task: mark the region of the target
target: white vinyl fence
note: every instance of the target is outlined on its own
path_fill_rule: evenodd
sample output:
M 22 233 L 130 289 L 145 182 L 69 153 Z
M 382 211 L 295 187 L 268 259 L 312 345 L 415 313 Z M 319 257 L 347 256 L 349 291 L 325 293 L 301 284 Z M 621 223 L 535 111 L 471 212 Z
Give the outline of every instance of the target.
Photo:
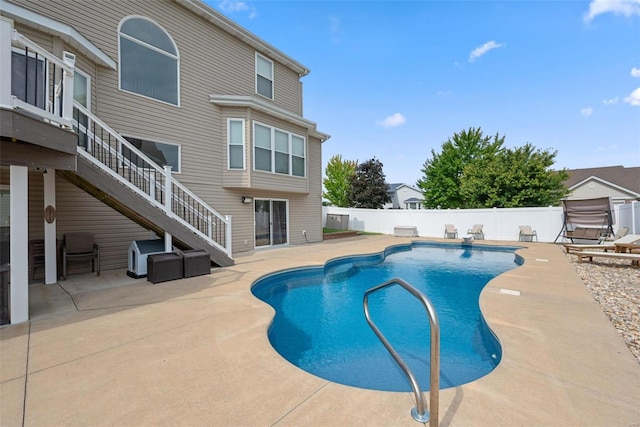
M 323 211 L 323 226 L 325 226 L 327 215 L 348 215 L 348 230 L 394 234 L 394 226 L 415 226 L 420 237 L 444 237 L 445 224 L 454 224 L 458 231 L 459 239 L 467 235 L 467 231 L 475 224 L 482 224 L 486 240 L 519 241 L 519 225 L 528 225 L 537 231 L 539 242 L 553 242 L 561 231 L 563 222 L 563 207 L 523 208 L 463 209 L 423 210 L 384 210 L 328 207 L 324 206 Z M 616 221 L 614 227 L 614 231 L 623 226 L 629 227 L 629 233 L 640 234 L 640 202 L 629 204 L 614 206 Z M 563 241 L 561 236 L 557 242 Z

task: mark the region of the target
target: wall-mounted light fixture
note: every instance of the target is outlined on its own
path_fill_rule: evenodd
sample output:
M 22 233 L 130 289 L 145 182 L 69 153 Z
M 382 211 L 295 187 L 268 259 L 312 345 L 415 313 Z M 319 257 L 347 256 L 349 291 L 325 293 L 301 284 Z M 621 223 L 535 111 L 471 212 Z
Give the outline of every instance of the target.
M 251 197 L 247 197 L 243 196 L 242 199 L 242 203 L 246 203 L 247 204 L 252 203 L 253 199 Z

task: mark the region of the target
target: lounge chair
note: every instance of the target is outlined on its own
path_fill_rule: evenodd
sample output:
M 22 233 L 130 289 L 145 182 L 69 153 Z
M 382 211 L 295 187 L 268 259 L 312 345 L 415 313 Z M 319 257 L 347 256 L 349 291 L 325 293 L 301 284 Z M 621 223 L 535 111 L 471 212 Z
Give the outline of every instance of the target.
M 567 243 L 563 244 L 567 253 L 571 252 L 580 251 L 586 251 L 598 249 L 606 252 L 610 250 L 613 251 L 615 250 L 615 243 L 632 243 L 640 241 L 640 235 L 632 234 L 628 234 L 614 241 L 602 242 L 598 244 L 581 244 Z
M 445 224 L 445 228 L 444 237 L 447 238 L 454 239 L 458 237 L 458 232 L 454 225 L 452 224 Z
M 538 231 L 531 229 L 533 228 L 527 225 L 520 225 L 519 228 L 519 241 L 525 241 L 532 242 L 534 237 L 535 237 L 536 242 L 538 241 L 537 232 Z
M 468 229 L 467 234 L 472 235 L 475 240 L 482 240 L 484 239 L 483 226 L 482 224 L 476 224 L 470 229 Z
M 578 262 L 582 263 L 583 259 L 587 258 L 591 263 L 594 257 L 608 258 L 621 259 L 631 260 L 633 265 L 640 265 L 640 254 L 634 253 L 621 253 L 613 252 L 591 251 L 578 250 L 576 251 L 572 251 L 569 253 L 576 255 L 578 258 Z

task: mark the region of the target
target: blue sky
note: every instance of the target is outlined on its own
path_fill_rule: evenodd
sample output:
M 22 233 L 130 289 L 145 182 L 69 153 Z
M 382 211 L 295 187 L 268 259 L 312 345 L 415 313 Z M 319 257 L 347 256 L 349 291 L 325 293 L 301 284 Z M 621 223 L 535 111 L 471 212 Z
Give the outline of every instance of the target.
M 381 161 L 388 182 L 414 184 L 422 175 L 423 163 L 454 133 L 470 127 L 481 127 L 485 135 L 504 134 L 506 146 L 513 147 L 531 143 L 539 149 L 557 150 L 556 168 L 579 168 L 617 165 L 640 166 L 640 0 L 546 1 L 254 1 L 206 0 L 209 5 L 312 70 L 304 79 L 304 117 L 318 123 L 318 129 L 333 136 L 323 144 L 323 170 L 330 157 L 340 153 L 344 159 L 363 161 L 375 157 Z

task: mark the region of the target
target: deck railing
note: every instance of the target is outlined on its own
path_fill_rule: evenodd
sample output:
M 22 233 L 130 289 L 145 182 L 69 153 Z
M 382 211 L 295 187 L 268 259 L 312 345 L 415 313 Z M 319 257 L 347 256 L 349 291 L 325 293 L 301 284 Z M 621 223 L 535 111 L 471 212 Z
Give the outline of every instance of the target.
M 12 21 L 0 17 L 0 106 L 12 109 L 23 109 L 51 124 L 71 129 L 72 125 L 73 91 L 73 79 L 75 67 L 75 55 L 65 51 L 61 60 L 27 38 L 12 27 Z

